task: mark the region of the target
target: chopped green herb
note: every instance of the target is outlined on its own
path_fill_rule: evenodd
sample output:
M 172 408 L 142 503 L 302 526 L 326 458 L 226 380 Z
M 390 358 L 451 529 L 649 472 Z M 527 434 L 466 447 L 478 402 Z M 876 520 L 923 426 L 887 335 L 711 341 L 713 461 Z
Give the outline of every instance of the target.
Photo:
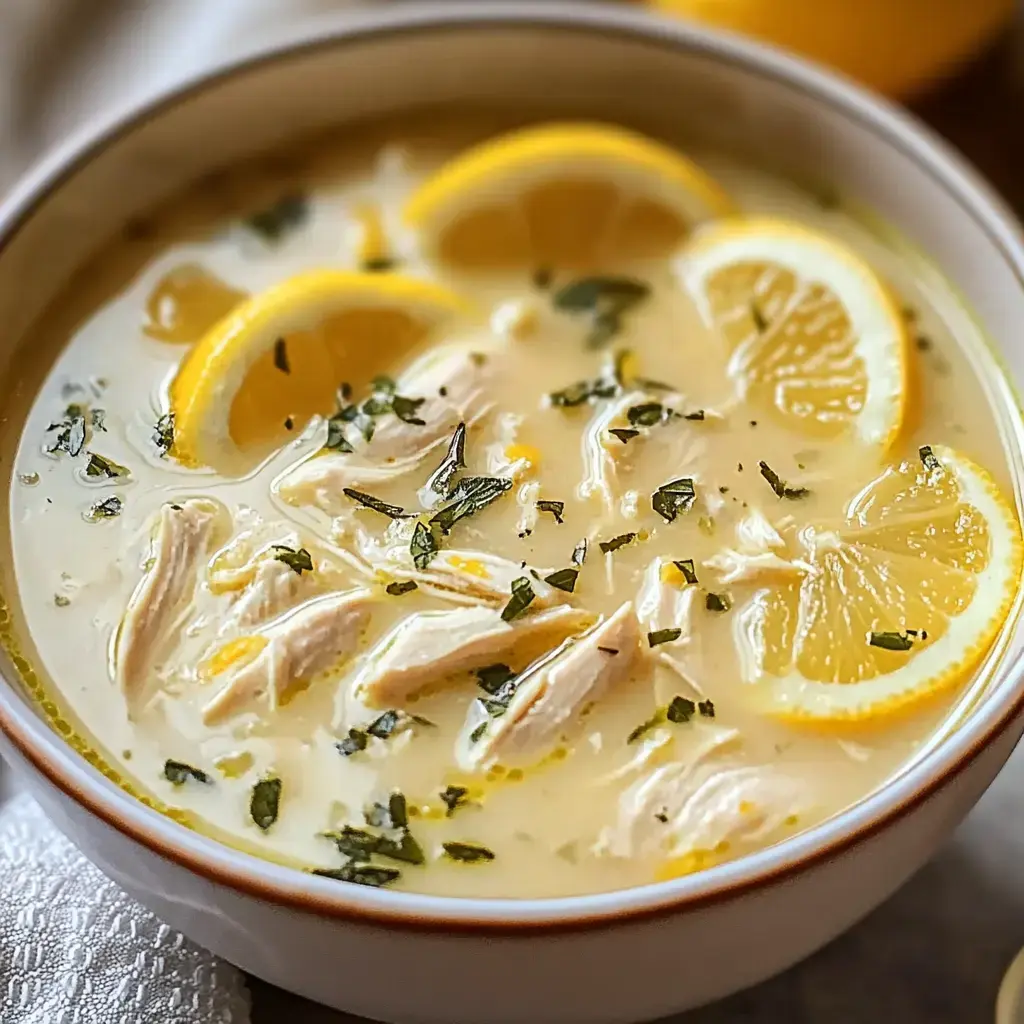
M 54 603 L 56 607 L 61 608 L 68 607 L 71 603 L 69 598 L 65 595 L 59 594 L 54 594 Z
M 57 435 L 53 443 L 46 448 L 47 452 L 51 454 L 63 451 L 74 457 L 81 453 L 87 439 L 87 429 L 85 415 L 85 407 L 78 404 L 69 404 L 66 409 L 64 420 L 58 423 L 52 423 L 47 427 L 47 432 L 58 431 Z
M 163 777 L 177 787 L 191 780 L 210 786 L 214 780 L 206 773 L 185 763 L 169 759 L 164 762 Z
M 610 540 L 598 542 L 600 549 L 604 554 L 613 553 L 621 548 L 630 544 L 637 539 L 638 534 L 635 532 L 629 532 L 615 537 Z
M 541 499 L 536 502 L 536 508 L 541 512 L 551 513 L 558 524 L 564 524 L 563 511 L 566 504 L 562 501 Z
M 94 478 L 98 477 L 113 478 L 126 477 L 130 475 L 130 471 L 125 467 L 94 452 L 90 452 L 90 458 L 86 468 L 86 475 Z
M 487 723 L 483 722 L 475 728 L 470 734 L 469 739 L 471 743 L 477 743 L 487 730 Z
M 893 651 L 909 651 L 917 638 L 927 639 L 927 631 L 906 630 L 905 632 L 870 632 L 868 640 L 869 645 Z
M 569 593 L 573 593 L 580 570 L 577 568 L 565 568 L 567 569 L 558 570 L 544 577 L 544 582 L 557 589 Z
M 250 814 L 253 820 L 260 829 L 264 831 L 268 830 L 278 817 L 282 785 L 282 781 L 276 777 L 268 777 L 260 780 L 254 785 L 250 801 Z
M 466 430 L 465 423 L 460 423 L 455 430 L 446 453 L 439 466 L 429 477 L 425 486 L 426 490 L 442 497 L 446 497 L 450 494 L 453 479 L 457 472 L 466 467 L 465 456 Z
M 418 585 L 415 581 L 409 580 L 408 581 L 394 582 L 388 584 L 385 589 L 387 594 L 391 596 L 401 596 L 417 589 Z
M 696 706 L 692 700 L 676 695 L 669 704 L 666 710 L 666 717 L 668 721 L 676 724 L 683 723 L 690 721 L 696 710 Z
M 698 583 L 698 579 L 695 572 L 693 559 L 673 560 L 673 564 L 683 576 L 685 581 L 689 585 L 694 585 Z
M 426 399 L 422 397 L 416 398 L 410 398 L 396 394 L 392 401 L 393 411 L 398 418 L 407 424 L 421 426 L 426 425 L 426 421 L 417 415 L 419 408 L 425 403 Z
M 941 469 L 941 464 L 939 460 L 935 455 L 931 446 L 923 446 L 919 448 L 919 456 L 925 468 L 930 471 Z
M 502 621 L 510 622 L 523 613 L 535 599 L 535 594 L 528 578 L 524 576 L 513 580 L 511 584 L 511 594 L 510 599 L 501 613 Z
M 274 344 L 273 359 L 275 367 L 280 371 L 287 375 L 291 373 L 288 357 L 286 340 L 282 337 L 278 337 Z
M 468 803 L 468 788 L 455 785 L 448 785 L 439 795 L 446 808 L 446 817 L 451 817 L 455 812 L 457 808 Z
M 425 863 L 425 857 L 421 846 L 407 829 L 403 829 L 399 838 L 394 839 L 350 826 L 344 826 L 341 830 L 322 833 L 324 837 L 334 842 L 340 853 L 355 860 L 363 861 L 374 855 L 378 855 L 402 862 L 417 865 Z
M 571 557 L 572 562 L 578 567 L 582 567 L 586 559 L 588 548 L 588 542 L 586 538 L 582 538 L 576 545 Z
M 303 223 L 308 218 L 309 206 L 307 198 L 303 194 L 295 193 L 284 196 L 272 205 L 251 215 L 244 223 L 267 243 L 274 243 L 280 240 L 283 236 Z
M 727 595 L 708 592 L 705 599 L 705 606 L 708 611 L 721 612 L 727 611 L 731 605 Z
M 693 478 L 680 478 L 664 484 L 656 490 L 652 496 L 652 509 L 668 522 L 673 522 L 679 514 L 690 510 L 695 502 L 696 496 Z
M 381 256 L 364 260 L 361 265 L 361 269 L 365 272 L 385 272 L 391 270 L 397 265 L 397 261 L 393 258 L 388 256 Z
M 85 514 L 86 521 L 93 522 L 103 519 L 112 518 L 119 516 L 123 509 L 123 502 L 119 496 L 113 495 L 93 503 Z
M 600 645 L 596 648 L 603 653 L 607 654 L 610 656 L 614 656 L 620 654 L 619 649 Z
M 682 634 L 681 628 L 675 627 L 671 627 L 650 632 L 647 635 L 649 647 L 653 648 L 661 644 L 676 641 Z
M 490 861 L 494 860 L 496 855 L 489 849 L 481 845 L 471 843 L 450 841 L 442 843 L 443 851 L 450 859 L 466 863 Z
M 377 374 L 371 381 L 372 391 L 388 395 L 393 395 L 397 393 L 397 382 L 389 376 L 384 374 Z
M 389 738 L 402 723 L 403 719 L 402 712 L 394 709 L 390 709 L 385 711 L 375 719 L 366 727 L 366 731 L 369 735 L 383 740 Z
M 329 450 L 336 450 L 345 453 L 352 453 L 355 449 L 345 436 L 344 427 L 347 420 L 339 414 L 335 414 L 327 420 L 328 433 L 324 447 Z
M 387 829 L 404 828 L 408 826 L 408 814 L 406 797 L 400 792 L 396 790 L 390 794 L 387 805 L 375 801 L 363 814 L 368 825 Z
M 761 335 L 768 328 L 769 323 L 759 306 L 756 302 L 751 302 L 750 307 L 751 316 L 754 322 L 756 331 Z
M 699 712 L 702 717 L 711 718 L 715 718 L 715 707 L 713 703 L 709 698 L 698 702 L 698 708 Z
M 314 566 L 309 551 L 303 547 L 297 550 L 285 545 L 273 545 L 274 558 L 289 567 L 297 574 L 301 576 L 304 571 L 309 572 L 314 571 Z
M 350 728 L 346 737 L 335 744 L 336 747 L 342 755 L 347 757 L 361 751 L 365 750 L 368 744 L 368 737 L 366 731 L 356 728 Z
M 161 415 L 156 422 L 152 436 L 152 441 L 162 457 L 166 456 L 172 448 L 174 439 L 174 428 L 175 414 L 169 412 Z
M 701 409 L 690 412 L 684 415 L 684 419 L 691 421 L 704 421 L 706 418 L 705 410 Z
M 659 709 L 652 717 L 635 728 L 629 735 L 626 740 L 627 744 L 631 744 L 651 730 L 662 724 L 665 720 L 665 710 Z
M 105 420 L 106 412 L 102 409 L 96 408 L 91 410 L 90 415 L 90 421 L 93 428 L 102 432 L 106 432 Z
M 401 876 L 401 872 L 394 868 L 374 866 L 369 864 L 350 861 L 340 868 L 322 869 L 313 869 L 311 873 L 318 876 L 346 882 L 374 887 L 383 887 L 395 881 Z
M 627 410 L 627 419 L 632 427 L 650 427 L 662 422 L 667 417 L 666 409 L 661 403 L 649 402 L 631 407 Z
M 415 513 L 407 512 L 399 506 L 387 503 L 367 493 L 346 486 L 342 491 L 347 497 L 365 507 L 394 520 L 415 517 Z
M 410 543 L 410 552 L 413 558 L 415 567 L 421 571 L 425 570 L 439 549 L 438 542 L 432 530 L 427 527 L 423 522 L 417 522 Z
M 804 487 L 793 488 L 786 485 L 778 475 L 768 465 L 765 461 L 761 460 L 759 466 L 761 474 L 779 498 L 792 499 L 800 499 L 809 495 L 810 491 Z
M 621 443 L 625 444 L 632 439 L 639 436 L 639 430 L 627 428 L 609 428 L 608 432 L 617 438 Z
M 461 519 L 481 511 L 511 489 L 512 481 L 506 478 L 494 477 L 468 477 L 461 480 L 449 495 L 450 502 L 432 516 L 429 521 L 431 526 L 437 526 L 443 535 L 448 535 Z
M 479 686 L 493 696 L 499 694 L 508 683 L 515 679 L 516 675 L 506 663 L 495 663 L 475 670 Z
M 553 295 L 553 302 L 556 308 L 572 313 L 589 313 L 591 317 L 591 327 L 587 340 L 588 348 L 598 348 L 621 332 L 623 316 L 638 303 L 649 295 L 651 289 L 643 282 L 623 277 L 607 277 L 595 276 L 571 282 L 560 289 Z

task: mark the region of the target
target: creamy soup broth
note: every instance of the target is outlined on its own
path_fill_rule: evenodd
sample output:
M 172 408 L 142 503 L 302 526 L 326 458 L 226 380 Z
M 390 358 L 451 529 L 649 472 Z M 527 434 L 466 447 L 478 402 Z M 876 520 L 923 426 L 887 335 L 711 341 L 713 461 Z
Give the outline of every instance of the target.
M 513 897 L 567 895 L 633 886 L 735 857 L 808 828 L 864 797 L 909 761 L 948 718 L 953 698 L 894 721 L 846 731 L 796 727 L 763 714 L 741 672 L 744 588 L 718 585 L 704 563 L 735 543 L 736 529 L 753 517 L 825 522 L 842 516 L 848 500 L 878 473 L 877 462 L 826 438 L 795 437 L 761 408 L 737 400 L 722 346 L 666 263 L 601 268 L 645 282 L 650 290 L 605 349 L 589 351 L 580 319 L 552 308 L 551 292 L 568 279 L 525 272 L 480 280 L 419 265 L 392 225 L 403 196 L 447 156 L 493 130 L 476 119 L 430 122 L 355 133 L 209 180 L 138 225 L 93 261 L 37 327 L 31 350 L 58 356 L 25 361 L 25 387 L 39 385 L 26 417 L 10 493 L 11 527 L 19 606 L 31 640 L 25 649 L 79 731 L 94 738 L 109 764 L 132 784 L 224 841 L 301 868 L 337 869 L 343 860 L 324 831 L 367 827 L 366 809 L 400 791 L 424 865 L 376 859 L 402 871 L 394 886 L 443 895 Z M 190 470 L 161 455 L 151 438 L 182 352 L 242 293 L 256 293 L 298 272 L 317 267 L 357 267 L 366 206 L 381 210 L 383 229 L 404 272 L 438 278 L 475 301 L 488 315 L 443 340 L 501 354 L 485 385 L 493 411 L 468 427 L 466 472 L 486 475 L 520 457 L 531 464 L 501 499 L 455 526 L 444 547 L 499 556 L 545 574 L 570 567 L 581 539 L 589 546 L 570 604 L 594 616 L 610 616 L 639 593 L 652 560 L 692 560 L 700 585 L 684 643 L 642 644 L 629 672 L 567 723 L 539 763 L 497 763 L 476 772 L 455 755 L 470 705 L 483 695 L 472 669 L 463 669 L 398 702 L 402 723 L 384 740 L 364 732 L 388 702 L 367 713 L 350 693 L 364 654 L 411 613 L 470 607 L 420 589 L 392 595 L 333 553 L 355 545 L 354 532 L 379 540 L 402 526 L 352 502 L 335 514 L 281 494 L 281 479 L 323 445 L 326 426 L 317 418 L 251 469 Z M 201 592 L 181 615 L 181 633 L 155 665 L 147 698 L 132 708 L 115 681 L 111 658 L 119 623 L 147 565 L 155 514 L 193 499 L 218 501 L 231 519 L 209 554 L 261 523 L 334 566 L 323 592 L 368 586 L 375 599 L 354 658 L 283 697 L 276 708 L 261 697 L 212 722 L 203 711 L 220 684 L 208 665 L 219 627 L 236 595 Z M 1013 493 L 992 411 L 965 353 L 980 341 L 947 285 L 923 259 L 884 231 L 778 178 L 713 154 L 696 155 L 747 211 L 781 213 L 826 230 L 864 256 L 890 283 L 914 320 L 913 380 L 921 399 L 891 457 L 915 459 L 920 444 L 950 444 L 985 466 Z M 599 375 L 625 349 L 635 375 L 672 385 L 678 420 L 623 442 L 630 458 L 614 470 L 613 500 L 579 494 L 581 482 L 602 472 L 585 439 L 595 408 L 549 408 L 544 396 Z M 664 763 L 691 764 L 710 779 L 721 771 L 721 793 L 693 819 L 694 839 L 663 842 L 658 808 L 637 803 L 637 783 Z M 89 407 L 86 449 L 131 470 L 128 477 L 89 476 L 86 458 L 46 452 L 70 402 Z M 400 378 L 423 352 L 375 350 L 354 355 L 350 381 L 360 401 L 374 373 Z M 307 213 L 270 242 L 244 220 L 254 211 L 298 191 L 308 195 Z M 442 444 L 413 473 L 359 487 L 385 502 L 409 508 L 445 451 Z M 699 482 L 695 506 L 671 524 L 652 512 L 649 498 L 663 483 L 687 475 Z M 528 636 L 476 667 L 505 662 L 515 672 L 584 624 L 565 621 L 543 636 Z M 266 829 L 253 820 L 253 786 L 269 777 L 281 782 L 276 820 Z M 761 461 L 811 491 L 801 502 L 781 502 L 758 469 Z M 205 291 L 166 285 L 169 272 L 196 266 L 223 284 Z M 692 703 L 684 721 L 661 721 L 629 741 L 631 734 L 679 695 Z M 480 844 L 494 859 L 469 864 L 441 855 L 443 842 Z M 743 799 L 744 772 L 782 773 L 786 784 Z M 210 783 L 165 776 L 168 759 L 204 772 Z M 124 503 L 116 516 L 88 512 L 111 495 Z M 637 538 L 606 555 L 599 545 L 632 532 Z M 559 516 L 535 509 L 536 500 L 564 502 Z M 729 610 L 709 609 L 706 591 L 721 594 Z M 339 751 L 353 728 L 366 747 Z M 749 812 L 760 816 L 754 829 L 738 821 Z M 670 402 L 657 387 L 642 400 Z

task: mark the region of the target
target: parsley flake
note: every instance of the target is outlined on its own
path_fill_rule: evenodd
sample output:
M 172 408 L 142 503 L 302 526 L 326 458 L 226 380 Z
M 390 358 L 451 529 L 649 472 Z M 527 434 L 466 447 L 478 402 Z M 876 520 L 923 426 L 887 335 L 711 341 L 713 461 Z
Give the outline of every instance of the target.
M 760 473 L 769 484 L 779 498 L 792 499 L 802 499 L 810 494 L 809 488 L 801 487 L 793 488 L 788 486 L 768 465 L 764 460 L 759 461 Z
M 273 357 L 274 365 L 278 370 L 287 375 L 291 372 L 287 349 L 287 344 L 285 338 L 279 336 L 274 343 Z
M 452 860 L 468 863 L 493 861 L 496 856 L 493 851 L 479 844 L 449 841 L 442 844 L 445 855 Z
M 268 777 L 260 780 L 254 785 L 250 800 L 250 815 L 257 826 L 263 831 L 267 831 L 278 818 L 282 785 L 280 778 L 274 777 Z
M 422 571 L 426 570 L 430 562 L 439 550 L 437 539 L 432 531 L 423 522 L 417 522 L 410 543 L 410 551 L 416 568 Z
M 397 581 L 388 584 L 385 589 L 387 594 L 391 596 L 400 596 L 418 589 L 418 584 L 411 579 L 406 581 Z
M 511 584 L 511 597 L 501 613 L 502 620 L 509 623 L 526 611 L 535 598 L 535 594 L 528 578 L 524 576 L 514 579 Z
M 121 514 L 123 507 L 122 499 L 118 496 L 113 495 L 93 503 L 85 514 L 85 519 L 90 522 L 94 522 L 104 519 L 113 518 Z
M 892 651 L 905 652 L 912 648 L 916 639 L 927 639 L 927 631 L 906 630 L 905 632 L 879 632 L 873 631 L 869 633 L 868 640 L 869 645 Z
M 640 435 L 640 431 L 636 429 L 626 428 L 609 428 L 608 432 L 622 443 L 625 444 L 632 439 Z
M 387 503 L 369 494 L 350 487 L 344 487 L 343 492 L 348 498 L 369 509 L 383 515 L 393 520 L 416 517 L 414 513 L 407 512 L 399 506 Z
M 626 415 L 631 427 L 650 427 L 661 423 L 668 416 L 667 411 L 661 403 L 655 402 L 649 402 L 628 408 Z
M 698 579 L 695 572 L 694 563 L 693 559 L 673 560 L 672 564 L 680 571 L 687 585 L 694 585 L 698 583 Z
M 293 193 L 282 197 L 272 205 L 251 215 L 244 223 L 267 243 L 275 243 L 307 220 L 309 211 L 308 199 L 300 193 Z
M 603 541 L 599 542 L 600 549 L 604 554 L 613 553 L 621 548 L 630 544 L 636 540 L 638 535 L 636 532 L 628 532 L 615 537 L 607 541 Z
M 536 508 L 541 512 L 546 512 L 552 514 L 557 524 L 564 524 L 563 514 L 565 503 L 560 501 L 541 499 L 536 502 Z
M 468 803 L 468 790 L 465 786 L 449 785 L 438 794 L 446 807 L 446 817 L 451 817 L 459 807 Z
M 942 468 L 940 461 L 935 455 L 931 446 L 921 446 L 919 449 L 919 455 L 925 469 L 932 471 L 938 470 Z
M 682 632 L 681 628 L 675 627 L 671 627 L 650 632 L 647 635 L 649 647 L 653 648 L 662 644 L 672 642 L 676 640 L 681 636 Z
M 676 695 L 671 701 L 666 710 L 666 717 L 668 721 L 676 724 L 690 721 L 696 711 L 696 705 L 692 700 Z
M 574 314 L 590 314 L 591 324 L 586 343 L 589 348 L 599 348 L 617 335 L 622 330 L 622 317 L 650 294 L 650 287 L 643 282 L 626 277 L 595 276 L 576 280 L 567 284 L 554 293 L 552 300 L 555 308 Z
M 366 732 L 360 729 L 354 727 L 349 729 L 347 736 L 334 745 L 343 756 L 349 757 L 358 752 L 365 750 L 368 744 L 368 737 Z
M 161 457 L 166 457 L 173 445 L 174 439 L 174 431 L 175 413 L 169 412 L 161 415 L 157 421 L 151 438 Z
M 401 876 L 401 872 L 396 869 L 351 861 L 339 868 L 318 868 L 311 871 L 313 875 L 351 883 L 380 888 L 395 881 Z
M 85 470 L 87 477 L 98 478 L 121 478 L 130 476 L 129 469 L 117 463 L 94 452 L 89 452 L 90 458 Z
M 705 599 L 705 606 L 708 611 L 719 612 L 725 612 L 731 607 L 731 603 L 727 595 L 708 592 Z
M 182 762 L 169 759 L 164 762 L 163 777 L 177 787 L 182 785 L 190 780 L 207 785 L 213 785 L 213 780 L 206 772 Z
M 286 545 L 273 545 L 271 550 L 275 552 L 274 558 L 287 566 L 300 576 L 304 572 L 311 572 L 315 570 L 309 551 L 303 547 L 296 550 Z
M 652 509 L 668 522 L 673 522 L 679 514 L 690 510 L 695 503 L 696 495 L 693 478 L 680 478 L 664 484 L 656 490 L 652 496 Z
M 577 568 L 565 568 L 567 569 L 558 570 L 544 577 L 544 582 L 557 589 L 569 593 L 573 593 L 580 570 Z

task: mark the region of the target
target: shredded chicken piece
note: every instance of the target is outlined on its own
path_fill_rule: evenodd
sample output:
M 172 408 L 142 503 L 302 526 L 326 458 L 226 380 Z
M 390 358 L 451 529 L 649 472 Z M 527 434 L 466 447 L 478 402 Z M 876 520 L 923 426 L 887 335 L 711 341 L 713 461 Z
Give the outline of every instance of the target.
M 215 696 L 203 707 L 203 722 L 208 725 L 215 725 L 254 706 L 265 699 L 270 711 L 274 711 L 286 696 L 312 681 L 313 677 L 339 666 L 356 651 L 370 618 L 371 607 L 378 600 L 369 589 L 361 588 L 314 598 L 269 624 L 258 636 L 266 642 L 252 659 L 223 673 L 224 684 Z
M 427 456 L 448 441 L 460 422 L 471 425 L 491 411 L 492 403 L 487 399 L 485 385 L 492 376 L 498 350 L 484 346 L 452 345 L 426 355 L 411 366 L 397 382 L 398 393 L 409 398 L 425 398 L 415 415 L 425 423 L 411 424 L 390 413 L 376 419 L 373 436 L 368 443 L 351 423 L 345 437 L 355 450 L 351 453 L 333 452 L 314 456 L 284 474 L 277 485 L 281 497 L 293 505 L 313 505 L 334 516 L 350 504 L 342 489 L 388 481 L 417 468 Z
M 414 613 L 404 620 L 370 652 L 354 684 L 355 696 L 369 705 L 378 708 L 399 706 L 426 687 L 444 681 L 457 673 L 488 664 L 506 655 L 513 648 L 545 634 L 564 636 L 585 626 L 593 617 L 579 610 L 564 606 L 504 622 L 496 609 L 476 607 Z
M 718 583 L 722 585 L 783 577 L 792 577 L 813 571 L 809 563 L 802 559 L 782 557 L 779 552 L 785 553 L 786 543 L 781 535 L 760 510 L 754 509 L 736 524 L 737 548 L 725 547 L 702 564 L 718 574 Z
M 462 733 L 457 741 L 456 756 L 460 767 L 467 771 L 481 771 L 498 761 L 505 763 L 535 763 L 553 748 L 562 736 L 578 727 L 587 707 L 597 701 L 612 687 L 628 677 L 639 654 L 640 635 L 632 602 L 626 602 L 611 616 L 577 637 L 571 638 L 528 668 L 518 678 L 516 691 L 503 715 L 492 719 L 478 701 L 472 704 Z
M 626 415 L 628 409 L 646 401 L 648 397 L 643 391 L 633 391 L 601 406 L 585 429 L 582 440 L 583 474 L 578 490 L 580 497 L 586 499 L 596 494 L 600 496 L 605 508 L 614 508 L 615 498 L 613 488 L 619 468 L 630 456 L 629 444 L 637 444 L 638 438 L 624 444 L 608 433 L 609 429 L 617 427 L 628 428 L 629 424 Z
M 743 847 L 754 848 L 778 836 L 786 827 L 793 827 L 813 803 L 808 783 L 769 765 L 750 766 L 731 763 L 708 763 L 708 758 L 736 739 L 737 730 L 703 726 L 709 735 L 686 759 L 656 767 L 622 793 L 616 825 L 603 830 L 594 851 L 620 857 L 657 856 L 676 858 L 690 854 L 739 853 Z
M 201 567 L 227 513 L 223 507 L 210 499 L 191 499 L 181 504 L 163 504 L 151 523 L 152 533 L 146 570 L 131 595 L 114 641 L 112 650 L 115 680 L 125 695 L 130 710 L 136 708 L 147 694 L 154 669 L 181 625 L 182 614 L 190 603 L 196 588 Z

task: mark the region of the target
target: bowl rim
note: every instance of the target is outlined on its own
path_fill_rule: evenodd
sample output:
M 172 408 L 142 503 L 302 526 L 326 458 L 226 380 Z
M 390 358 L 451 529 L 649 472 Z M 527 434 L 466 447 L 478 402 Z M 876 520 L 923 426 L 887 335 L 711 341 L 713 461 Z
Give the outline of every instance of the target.
M 1024 663 L 1018 662 L 971 717 L 923 758 L 863 800 L 816 827 L 757 853 L 681 878 L 605 893 L 525 900 L 446 897 L 345 886 L 240 851 L 181 825 L 143 804 L 86 762 L 33 710 L 10 680 L 0 677 L 0 731 L 44 779 L 87 812 L 157 856 L 238 894 L 323 917 L 379 924 L 406 929 L 515 935 L 616 926 L 711 906 L 784 881 L 858 846 L 925 802 L 967 768 L 985 748 L 1009 730 L 1024 708 Z M 160 87 L 101 115 L 51 151 L 22 177 L 0 206 L 0 252 L 50 196 L 108 146 L 210 86 L 277 62 L 353 44 L 411 34 L 499 28 L 543 27 L 547 30 L 625 37 L 650 46 L 702 56 L 812 94 L 822 104 L 855 121 L 915 162 L 974 220 L 1006 262 L 1024 292 L 1024 244 L 1015 215 L 966 161 L 915 117 L 834 72 L 736 35 L 636 10 L 560 0 L 499 0 L 481 6 L 447 1 L 336 13 Z

